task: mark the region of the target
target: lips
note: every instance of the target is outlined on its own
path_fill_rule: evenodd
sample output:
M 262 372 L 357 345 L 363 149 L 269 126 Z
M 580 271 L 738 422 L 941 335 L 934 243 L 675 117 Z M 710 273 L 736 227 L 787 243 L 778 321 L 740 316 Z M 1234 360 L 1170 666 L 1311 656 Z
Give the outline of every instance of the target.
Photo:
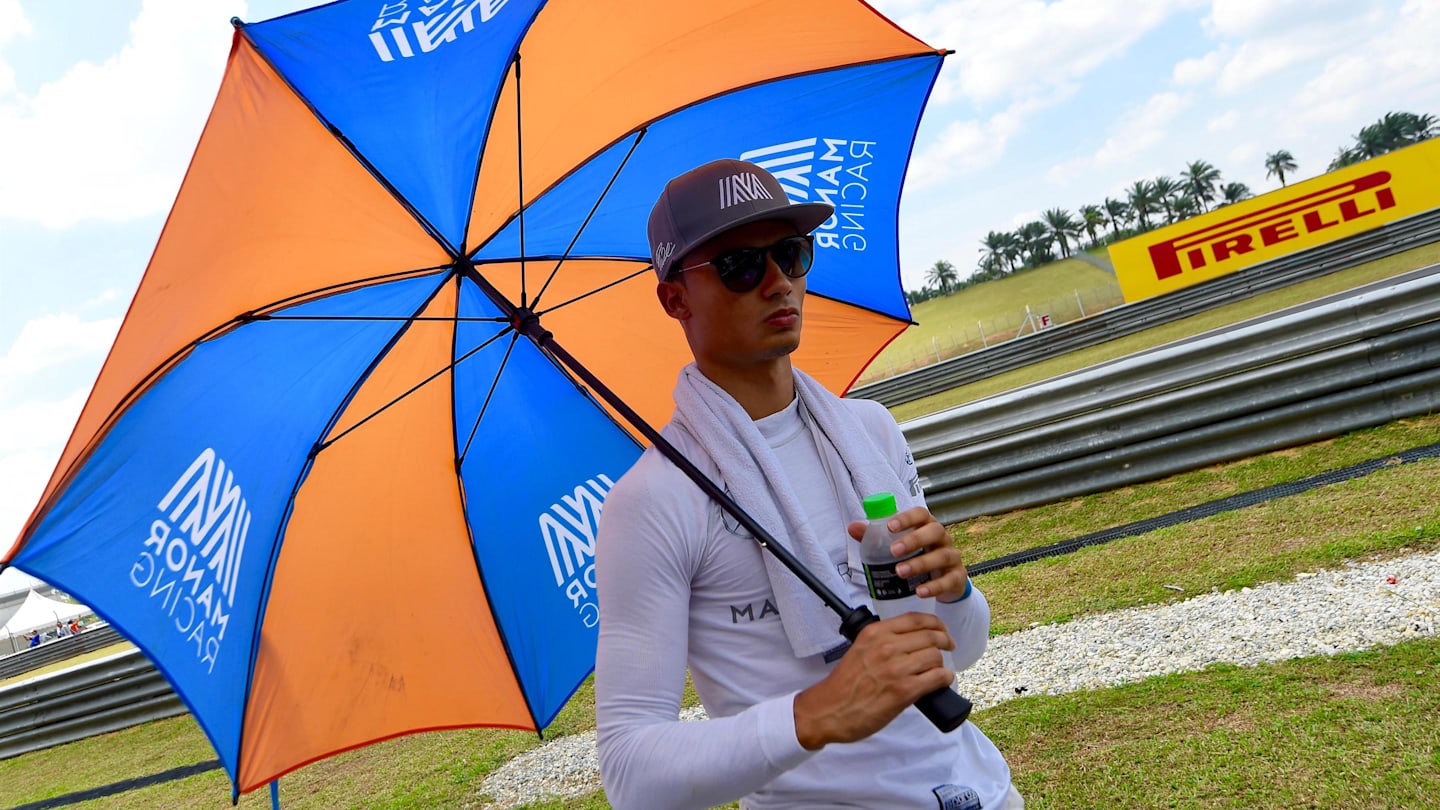
M 784 308 L 771 313 L 765 320 L 767 324 L 781 328 L 793 326 L 797 324 L 800 316 L 798 310 L 790 308 Z

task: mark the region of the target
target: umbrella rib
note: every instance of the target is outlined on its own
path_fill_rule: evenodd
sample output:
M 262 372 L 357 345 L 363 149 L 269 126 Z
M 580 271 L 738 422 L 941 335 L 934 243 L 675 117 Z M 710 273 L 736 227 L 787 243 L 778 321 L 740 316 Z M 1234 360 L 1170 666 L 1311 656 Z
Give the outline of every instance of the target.
M 628 151 L 577 230 L 572 239 L 536 295 L 531 307 L 538 310 L 541 298 L 555 278 L 564 262 L 568 259 L 576 244 L 600 206 L 606 198 L 621 173 L 647 133 L 649 128 L 641 128 L 637 133 Z M 522 262 L 524 252 L 522 247 Z
M 513 332 L 512 339 L 496 372 L 486 396 L 458 459 L 456 463 L 462 465 L 478 431 L 479 424 L 481 423 L 496 390 L 500 379 L 503 374 L 515 345 L 519 337 L 519 332 Z
M 521 296 L 520 304 L 522 308 L 527 307 L 525 254 L 525 238 L 524 213 L 527 206 L 524 193 L 523 138 L 523 119 L 521 105 L 521 57 L 517 50 L 514 57 L 515 90 L 516 104 L 517 155 L 518 219 Z
M 319 444 L 313 449 L 312 454 L 318 454 L 401 401 L 444 374 L 512 331 L 508 327 L 428 376 L 386 404 L 337 435 Z M 504 318 L 490 319 L 469 319 L 455 318 L 454 321 L 504 321 Z M 423 320 L 453 320 L 448 318 L 428 318 Z M 418 318 L 411 320 L 422 320 Z
M 508 323 L 508 319 L 503 317 L 465 317 L 431 316 L 410 317 L 404 316 L 297 316 L 275 315 L 255 315 L 246 319 L 256 321 L 319 321 L 330 322 L 334 321 L 347 322 L 417 322 L 430 321 L 496 323 Z
M 653 269 L 653 265 L 646 265 L 642 269 L 590 291 L 565 301 L 541 312 L 536 312 L 537 315 L 550 313 L 585 299 L 631 280 L 648 272 Z

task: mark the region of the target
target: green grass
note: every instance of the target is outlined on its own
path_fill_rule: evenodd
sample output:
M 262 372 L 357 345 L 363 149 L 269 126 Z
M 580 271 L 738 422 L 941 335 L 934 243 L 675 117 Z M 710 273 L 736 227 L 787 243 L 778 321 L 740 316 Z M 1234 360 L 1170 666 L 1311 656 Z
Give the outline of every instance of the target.
M 1244 669 L 1220 668 L 1096 692 L 1010 701 L 976 715 L 976 720 L 1008 754 L 1031 807 L 1198 807 L 1238 807 L 1247 794 L 1263 807 L 1318 806 L 1350 800 L 1375 802 L 1375 785 L 1390 785 L 1400 807 L 1436 783 L 1436 739 L 1431 722 L 1436 706 L 1401 677 L 1418 655 L 1436 663 L 1436 641 L 1357 655 Z M 1440 460 L 1392 468 L 1361 479 L 1168 529 L 977 577 L 993 608 L 997 633 L 1129 606 L 1175 601 L 1200 592 L 1259 584 L 1354 560 L 1440 547 Z M 1225 495 L 1299 478 L 1440 440 L 1440 415 L 1432 415 L 1120 490 L 952 526 L 966 559 L 977 560 L 1152 516 Z M 496 730 L 466 730 L 413 735 L 353 751 L 308 766 L 280 780 L 286 808 L 479 807 L 483 776 L 541 742 L 534 734 Z M 192 719 L 183 716 L 0 762 L 0 807 L 26 803 L 213 759 L 215 754 Z M 77 806 L 115 808 L 228 808 L 230 784 L 219 770 Z M 547 738 L 593 729 L 593 691 L 587 683 L 547 731 Z M 602 793 L 534 805 L 538 808 L 607 808 Z M 265 808 L 269 797 L 264 789 L 241 798 L 240 807 Z M 1393 715 L 1398 719 L 1387 731 L 1364 718 Z
M 1036 314 L 1050 314 L 1057 325 L 1080 318 L 1077 292 L 1089 313 L 1123 303 L 1119 286 L 1113 274 L 1073 257 L 1037 268 L 1022 270 L 1006 278 L 976 285 L 947 296 L 920 303 L 913 308 L 912 317 L 917 323 L 894 340 L 859 378 L 861 384 L 934 362 L 937 349 L 943 358 L 982 348 L 986 339 L 993 341 L 1012 336 L 1024 318 L 1027 305 Z
M 1093 365 L 1286 308 L 1432 264 L 1440 262 L 1440 242 L 1420 247 L 1192 316 L 1096 346 L 1071 352 L 928 397 L 894 406 L 890 410 L 898 420 L 905 421 Z M 1056 267 L 1055 289 L 1068 294 L 1071 275 L 1056 264 L 1032 271 L 1037 274 Z M 864 382 L 882 378 L 885 372 L 882 354 L 860 379 Z M 991 285 L 983 284 L 948 298 L 955 299 Z M 936 314 L 940 316 L 946 298 L 926 303 L 936 305 Z M 894 347 L 919 327 L 913 327 L 890 345 Z M 1105 273 L 1075 260 L 1069 261 L 1103 275 Z M 945 329 L 942 323 L 929 326 L 932 331 Z M 918 342 L 928 344 L 927 337 Z

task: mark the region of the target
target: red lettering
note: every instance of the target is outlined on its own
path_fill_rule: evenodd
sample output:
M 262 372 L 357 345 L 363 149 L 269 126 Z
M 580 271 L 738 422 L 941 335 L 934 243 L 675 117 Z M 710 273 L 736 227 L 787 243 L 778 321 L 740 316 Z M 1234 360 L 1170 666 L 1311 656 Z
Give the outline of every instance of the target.
M 1191 269 L 1196 269 L 1206 266 L 1206 261 L 1203 249 L 1199 248 L 1194 248 L 1187 251 L 1186 255 L 1190 262 Z
M 1340 220 L 1332 221 L 1325 221 L 1321 219 L 1321 214 L 1317 211 L 1308 211 L 1303 215 L 1302 220 L 1306 230 L 1311 233 L 1340 224 Z
M 1266 247 L 1282 241 L 1297 238 L 1298 234 L 1295 229 L 1293 221 L 1288 220 L 1263 226 L 1258 230 L 1262 242 Z
M 1211 247 L 1217 262 L 1226 260 L 1235 254 L 1242 254 L 1254 251 L 1250 234 L 1242 234 L 1212 243 Z
M 1392 189 L 1385 187 L 1377 191 L 1376 195 L 1379 206 L 1381 210 L 1392 208 L 1396 205 Z
M 1376 213 L 1378 209 L 1359 210 L 1358 206 L 1354 199 L 1347 199 L 1340 202 L 1339 207 L 1340 213 L 1343 221 L 1350 221 L 1368 215 Z

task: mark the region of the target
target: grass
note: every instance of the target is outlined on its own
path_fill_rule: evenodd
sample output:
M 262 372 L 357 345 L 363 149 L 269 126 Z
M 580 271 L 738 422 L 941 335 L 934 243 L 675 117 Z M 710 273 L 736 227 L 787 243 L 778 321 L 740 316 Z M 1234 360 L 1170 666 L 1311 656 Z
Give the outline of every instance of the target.
M 1057 325 L 1081 317 L 1075 296 L 1081 297 L 1089 314 L 1124 302 L 1115 275 L 1078 259 L 1072 258 L 1015 273 L 1005 278 L 969 287 L 956 293 L 920 303 L 911 310 L 916 324 L 894 340 L 859 378 L 861 384 L 934 362 L 937 349 L 943 358 L 982 348 L 986 342 L 1011 337 L 1024 319 L 1027 305 L 1036 315 L 1049 314 Z
M 1194 807 L 1375 805 L 1420 806 L 1417 797 L 1440 788 L 1433 683 L 1440 643 L 1432 640 L 1354 655 L 1249 668 L 1219 667 L 1076 696 L 1019 698 L 977 713 L 975 720 L 1007 752 L 1030 807 Z M 1391 468 L 1361 479 L 977 578 L 991 602 L 997 633 L 1123 607 L 1173 601 L 1198 592 L 1255 585 L 1347 561 L 1440 547 L 1440 460 Z M 995 517 L 973 519 L 951 527 L 967 559 L 978 560 L 1151 516 L 1214 498 L 1298 478 L 1440 440 L 1440 415 L 1432 415 L 1133 487 Z M 310 765 L 281 779 L 281 801 L 286 808 L 477 807 L 484 775 L 540 743 L 536 735 L 498 729 L 417 734 L 353 751 Z M 213 759 L 213 751 L 192 719 L 183 716 L 0 762 L 0 807 L 26 803 Z M 111 808 L 228 808 L 229 782 L 219 770 L 78 805 Z M 551 737 L 593 729 L 593 690 L 587 684 L 546 732 Z M 600 793 L 538 804 L 531 809 L 608 808 L 604 795 Z M 240 807 L 264 808 L 269 798 L 264 789 L 240 798 Z M 1182 595 L 1161 586 L 1184 586 Z
M 924 398 L 890 407 L 891 413 L 902 422 L 1073 371 L 1286 308 L 1432 264 L 1440 262 L 1440 243 L 1433 243 L 1211 310 L 1095 346 L 1054 357 L 1008 372 Z M 1063 292 L 1067 287 L 1066 274 L 1053 279 Z M 984 283 L 950 298 L 989 286 Z M 869 369 L 883 369 L 878 359 Z M 1091 271 L 1096 268 L 1076 262 Z M 933 325 L 930 329 L 941 329 L 944 325 Z M 866 381 L 880 378 L 861 376 Z

